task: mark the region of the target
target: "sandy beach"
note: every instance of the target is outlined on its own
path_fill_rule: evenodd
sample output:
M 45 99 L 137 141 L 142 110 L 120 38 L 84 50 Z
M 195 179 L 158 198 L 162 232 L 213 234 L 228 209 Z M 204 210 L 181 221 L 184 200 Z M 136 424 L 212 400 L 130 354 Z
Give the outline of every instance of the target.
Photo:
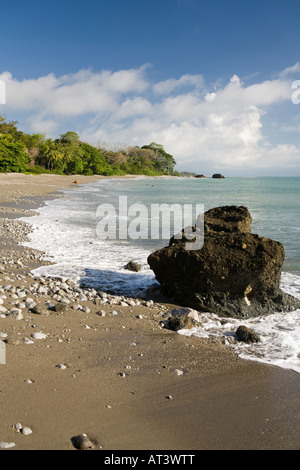
M 83 302 L 85 310 L 75 310 L 71 302 L 62 312 L 45 308 L 47 302 L 58 303 L 49 292 L 48 284 L 34 277 L 29 271 L 41 263 L 40 254 L 17 244 L 24 239 L 24 230 L 19 227 L 17 218 L 28 215 L 60 189 L 74 186 L 76 180 L 81 184 L 97 181 L 100 177 L 42 175 L 0 174 L 0 295 L 3 301 L 0 306 L 8 310 L 23 302 L 20 315 L 1 315 L 0 320 L 0 340 L 5 341 L 6 362 L 0 365 L 0 442 L 16 444 L 6 450 L 76 450 L 72 441 L 73 436 L 85 433 L 104 456 L 111 451 L 136 451 L 140 450 L 173 451 L 230 450 L 292 450 L 300 448 L 300 376 L 295 372 L 240 359 L 230 348 L 218 340 L 182 336 L 164 327 L 161 313 L 176 307 L 168 298 L 158 297 L 132 305 L 124 301 L 101 303 L 94 294 Z M 27 309 L 25 300 L 29 296 L 42 308 L 37 314 Z M 31 434 L 23 433 L 21 428 L 30 428 Z

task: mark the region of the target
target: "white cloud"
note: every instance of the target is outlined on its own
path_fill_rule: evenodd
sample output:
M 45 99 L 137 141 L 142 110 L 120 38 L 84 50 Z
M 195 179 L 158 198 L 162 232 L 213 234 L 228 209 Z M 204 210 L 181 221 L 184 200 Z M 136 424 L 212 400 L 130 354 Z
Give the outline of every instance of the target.
M 187 86 L 191 86 L 195 87 L 199 89 L 204 86 L 204 80 L 202 75 L 196 75 L 186 74 L 177 79 L 171 78 L 167 80 L 159 82 L 153 86 L 153 92 L 160 94 L 168 94 L 172 92 L 176 89 Z
M 59 135 L 61 123 L 76 122 L 77 129 L 71 128 L 79 133 L 81 138 L 93 144 L 103 141 L 110 143 L 124 142 L 130 145 L 141 145 L 155 141 L 163 144 L 168 152 L 172 153 L 178 163 L 188 169 L 207 168 L 250 169 L 254 166 L 258 168 L 280 168 L 300 166 L 300 148 L 288 143 L 273 144 L 264 134 L 263 120 L 273 108 L 283 103 L 291 102 L 292 89 L 288 76 L 300 68 L 300 63 L 280 73 L 279 78 L 259 82 L 247 87 L 235 73 L 225 86 L 220 85 L 212 90 L 207 87 L 202 75 L 183 75 L 177 79 L 173 78 L 154 84 L 147 78 L 147 66 L 129 70 L 94 72 L 90 70 L 82 70 L 76 73 L 57 77 L 53 74 L 35 79 L 18 81 L 8 72 L 0 75 L 0 79 L 5 81 L 7 89 L 7 108 L 11 113 L 20 111 L 27 116 L 28 131 L 42 132 Z
M 118 103 L 118 97 L 126 93 L 142 93 L 148 86 L 144 76 L 145 66 L 138 69 L 123 70 L 115 72 L 105 71 L 97 73 L 87 70 L 82 70 L 75 74 L 66 75 L 58 78 L 52 74 L 36 79 L 29 79 L 21 81 L 15 80 L 10 73 L 5 73 L 0 76 L 6 83 L 7 87 L 7 97 L 8 107 L 14 110 L 24 109 L 31 110 L 36 110 L 41 114 L 45 115 L 50 114 L 62 116 L 78 116 L 90 113 L 102 113 L 114 111 Z
M 299 77 L 300 69 L 300 63 L 298 62 L 292 66 L 288 67 L 285 69 L 279 74 L 281 78 L 285 78 L 292 75 L 297 74 L 298 74 Z

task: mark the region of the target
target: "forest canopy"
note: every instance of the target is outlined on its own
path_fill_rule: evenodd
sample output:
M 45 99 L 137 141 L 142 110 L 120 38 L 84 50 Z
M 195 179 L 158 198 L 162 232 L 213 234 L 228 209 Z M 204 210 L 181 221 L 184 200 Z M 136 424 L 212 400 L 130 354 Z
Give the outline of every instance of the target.
M 80 140 L 79 136 L 76 132 L 70 131 L 63 134 L 56 139 L 47 138 L 44 134 L 30 134 L 19 131 L 15 121 L 8 122 L 5 116 L 0 115 L 0 172 L 44 173 L 98 175 L 123 175 L 127 174 L 156 176 L 163 175 L 180 175 L 174 168 L 176 163 L 172 155 L 168 154 L 162 145 L 154 142 L 141 147 L 133 146 L 125 146 L 113 151 L 100 146 L 93 146 Z

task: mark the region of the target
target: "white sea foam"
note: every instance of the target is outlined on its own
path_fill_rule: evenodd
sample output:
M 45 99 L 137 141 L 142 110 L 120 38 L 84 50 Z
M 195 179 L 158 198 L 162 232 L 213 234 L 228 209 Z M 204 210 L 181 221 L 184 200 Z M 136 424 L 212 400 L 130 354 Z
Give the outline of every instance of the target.
M 202 326 L 188 330 L 180 330 L 179 334 L 190 336 L 196 336 L 200 338 L 219 337 L 224 337 L 225 340 L 231 336 L 235 337 L 235 332 L 240 325 L 245 325 L 260 335 L 261 342 L 248 344 L 241 342 L 233 344 L 228 340 L 228 345 L 233 348 L 241 358 L 274 365 L 282 368 L 294 370 L 300 374 L 300 310 L 286 313 L 275 313 L 270 315 L 243 320 L 239 320 L 230 318 L 222 319 L 215 314 L 205 313 L 201 315 L 201 322 Z M 281 288 L 286 292 L 300 298 L 300 277 L 287 273 L 282 273 Z
M 48 202 L 45 206 L 39 209 L 39 215 L 28 218 L 22 218 L 32 225 L 33 232 L 29 236 L 29 241 L 23 244 L 46 253 L 44 259 L 54 264 L 42 266 L 34 270 L 34 274 L 41 276 L 60 276 L 69 278 L 77 282 L 84 282 L 107 291 L 118 293 L 135 295 L 155 282 L 154 276 L 147 263 L 148 252 L 144 249 L 132 245 L 126 241 L 102 240 L 97 237 L 95 212 L 86 209 L 85 204 L 81 201 L 81 210 L 76 203 L 72 208 L 72 200 L 62 199 Z M 141 265 L 142 270 L 138 273 L 133 273 L 123 268 L 131 259 Z

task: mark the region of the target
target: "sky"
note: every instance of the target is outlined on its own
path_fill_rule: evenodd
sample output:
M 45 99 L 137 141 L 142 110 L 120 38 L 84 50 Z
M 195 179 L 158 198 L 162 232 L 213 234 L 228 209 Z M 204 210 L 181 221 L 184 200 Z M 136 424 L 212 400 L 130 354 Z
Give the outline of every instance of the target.
M 0 111 L 9 121 L 17 121 L 19 130 L 30 133 L 43 133 L 50 138 L 56 138 L 68 131 L 78 132 L 81 141 L 114 149 L 145 145 L 155 142 L 163 145 L 166 151 L 175 157 L 177 171 L 191 171 L 209 176 L 216 172 L 229 176 L 300 176 L 300 0 L 50 0 L 16 0 L 0 4 Z

